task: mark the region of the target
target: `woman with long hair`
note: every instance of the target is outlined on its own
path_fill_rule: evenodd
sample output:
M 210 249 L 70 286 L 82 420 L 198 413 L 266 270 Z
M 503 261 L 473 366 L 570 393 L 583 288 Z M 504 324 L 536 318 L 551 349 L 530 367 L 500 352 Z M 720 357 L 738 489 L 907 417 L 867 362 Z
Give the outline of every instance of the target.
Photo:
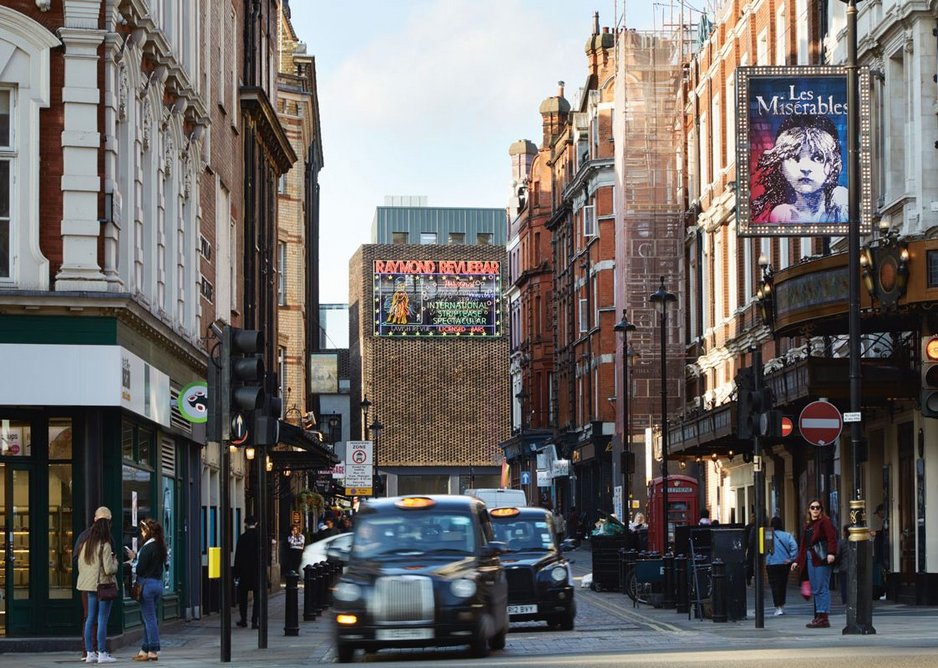
M 77 589 L 88 594 L 88 614 L 83 631 L 85 648 L 95 647 L 92 640 L 93 630 L 97 626 L 97 653 L 89 649 L 84 660 L 89 663 L 111 663 L 117 661 L 106 651 L 107 629 L 108 621 L 113 601 L 109 600 L 99 600 L 97 593 L 98 585 L 116 582 L 119 562 L 113 551 L 111 539 L 111 510 L 103 506 L 95 511 L 93 523 L 76 548 L 78 569 Z
M 140 608 L 144 629 L 141 648 L 137 655 L 132 658 L 136 661 L 157 661 L 160 648 L 160 644 L 157 614 L 157 606 L 163 591 L 163 576 L 168 554 L 162 526 L 153 519 L 144 519 L 139 524 L 140 538 L 144 542 L 136 556 L 136 581 L 140 586 Z
M 807 628 L 829 628 L 830 624 L 828 619 L 831 603 L 829 584 L 832 565 L 836 558 L 838 547 L 838 534 L 831 521 L 824 511 L 821 501 L 813 497 L 808 505 L 797 557 L 790 567 L 793 572 L 797 570 L 803 575 L 807 571 L 807 579 L 810 583 L 815 605 L 815 618 L 807 624 Z

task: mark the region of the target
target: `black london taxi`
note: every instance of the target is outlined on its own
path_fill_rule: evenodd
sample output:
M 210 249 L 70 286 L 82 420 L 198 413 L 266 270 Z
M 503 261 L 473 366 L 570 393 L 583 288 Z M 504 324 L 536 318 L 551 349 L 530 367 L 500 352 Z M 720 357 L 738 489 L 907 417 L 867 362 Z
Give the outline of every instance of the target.
M 552 513 L 546 509 L 534 507 L 515 508 L 505 507 L 490 510 L 490 515 L 496 538 L 508 546 L 501 559 L 508 581 L 508 610 L 511 621 L 545 620 L 551 627 L 573 631 L 576 612 L 571 566 L 559 550 Z
M 357 649 L 373 652 L 382 648 L 468 645 L 472 656 L 486 657 L 491 649 L 504 649 L 509 628 L 507 582 L 499 558 L 506 545 L 497 543 L 485 504 L 479 500 L 463 496 L 428 495 L 372 499 L 362 506 L 354 521 L 354 534 L 347 569 L 332 591 L 338 661 L 351 662 Z

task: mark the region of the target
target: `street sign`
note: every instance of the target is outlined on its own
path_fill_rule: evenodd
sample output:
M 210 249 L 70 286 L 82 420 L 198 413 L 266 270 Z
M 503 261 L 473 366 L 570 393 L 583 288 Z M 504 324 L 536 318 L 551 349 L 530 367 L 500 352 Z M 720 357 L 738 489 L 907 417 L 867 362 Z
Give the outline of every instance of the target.
M 859 410 L 856 412 L 845 412 L 843 415 L 843 419 L 844 423 L 861 422 L 862 414 Z
M 231 421 L 231 444 L 238 445 L 244 443 L 248 435 L 248 427 L 247 422 L 241 413 L 236 413 Z
M 373 480 L 373 441 L 348 441 L 346 449 L 345 472 L 345 488 L 371 488 Z
M 793 421 L 788 417 L 782 417 L 781 428 L 781 433 L 782 437 L 787 437 L 792 433 L 793 429 Z
M 345 487 L 345 496 L 372 496 L 372 487 L 368 486 L 369 487 Z
M 825 446 L 830 444 L 838 438 L 842 430 L 843 420 L 839 408 L 826 401 L 814 401 L 807 405 L 802 411 L 799 418 L 799 429 L 803 438 L 810 443 L 817 446 Z

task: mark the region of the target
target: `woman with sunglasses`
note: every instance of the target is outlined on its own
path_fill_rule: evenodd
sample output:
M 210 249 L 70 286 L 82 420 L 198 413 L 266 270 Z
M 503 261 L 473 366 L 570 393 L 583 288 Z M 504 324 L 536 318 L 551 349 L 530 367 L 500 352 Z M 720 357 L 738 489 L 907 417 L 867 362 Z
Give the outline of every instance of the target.
M 807 628 L 830 628 L 829 618 L 831 602 L 829 584 L 832 565 L 836 558 L 838 543 L 837 533 L 831 521 L 824 511 L 820 500 L 815 498 L 809 502 L 797 558 L 791 567 L 792 571 L 800 571 L 804 580 L 805 569 L 810 583 L 815 605 L 815 618 L 807 624 Z

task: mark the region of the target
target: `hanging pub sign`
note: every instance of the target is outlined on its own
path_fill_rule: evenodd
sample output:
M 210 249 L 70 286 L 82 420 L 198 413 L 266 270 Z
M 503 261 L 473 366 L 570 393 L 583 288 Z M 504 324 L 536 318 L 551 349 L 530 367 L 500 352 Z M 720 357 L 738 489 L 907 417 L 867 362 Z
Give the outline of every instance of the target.
M 737 67 L 737 220 L 739 236 L 846 236 L 850 225 L 848 210 L 850 189 L 858 189 L 860 208 L 860 233 L 869 233 L 871 225 L 870 104 L 868 69 L 860 69 L 858 126 L 860 150 L 859 183 L 848 183 L 848 121 L 847 74 L 845 68 L 828 66 L 772 67 Z
M 497 337 L 501 335 L 501 284 L 500 265 L 499 261 L 443 260 L 424 259 L 420 260 L 375 260 L 374 265 L 374 335 L 384 337 Z

